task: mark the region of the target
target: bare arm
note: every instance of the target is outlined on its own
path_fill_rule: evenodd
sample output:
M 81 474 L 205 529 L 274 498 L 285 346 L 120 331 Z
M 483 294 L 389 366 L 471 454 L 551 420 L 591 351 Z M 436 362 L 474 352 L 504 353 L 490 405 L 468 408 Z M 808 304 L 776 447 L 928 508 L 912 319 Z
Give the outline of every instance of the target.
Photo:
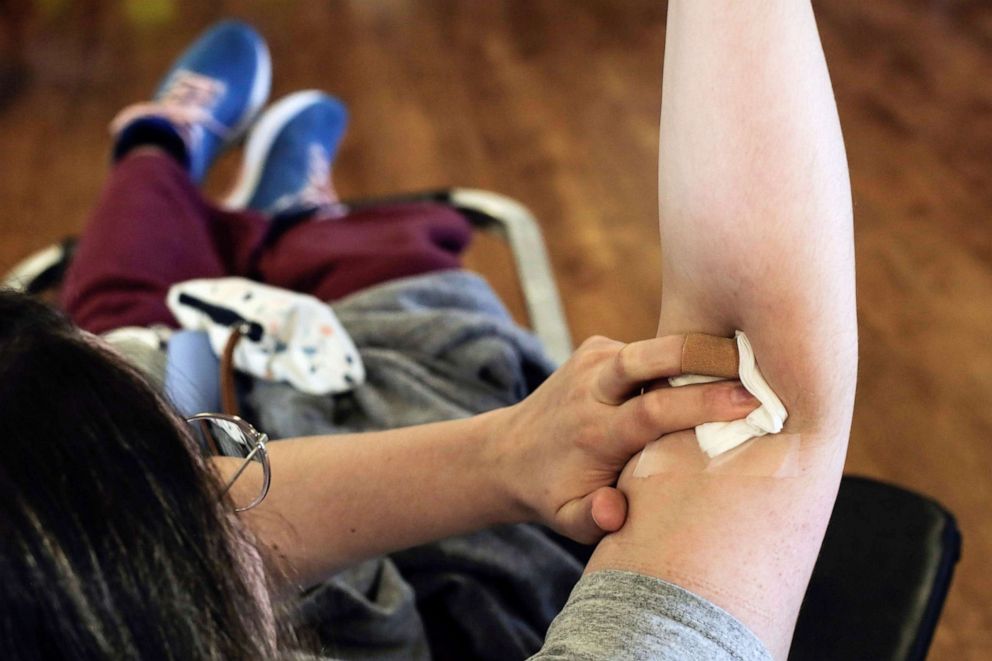
M 737 328 L 748 334 L 765 377 L 791 413 L 783 433 L 794 435 L 800 445 L 802 473 L 788 479 L 727 474 L 663 475 L 637 479 L 626 470 L 620 484 L 630 503 L 627 525 L 601 543 L 588 569 L 624 568 L 651 574 L 688 588 L 731 612 L 759 635 L 775 656 L 785 658 L 799 607 L 829 518 L 844 460 L 852 410 L 857 358 L 851 200 L 845 156 L 835 104 L 810 4 L 807 0 L 671 0 L 669 4 L 661 128 L 660 189 L 664 284 L 659 334 L 701 332 L 728 336 Z M 749 452 L 762 452 L 761 438 Z
M 244 521 L 281 562 L 291 584 L 310 585 L 340 568 L 377 555 L 501 523 L 539 521 L 579 541 L 592 542 L 623 525 L 627 503 L 613 484 L 628 459 L 661 433 L 689 428 L 710 419 L 730 420 L 748 414 L 756 402 L 736 396 L 735 384 L 715 384 L 635 395 L 643 383 L 680 372 L 682 337 L 664 337 L 626 345 L 599 337 L 589 340 L 531 396 L 516 405 L 471 418 L 372 433 L 288 439 L 269 444 L 273 486 L 262 504 L 244 514 Z M 259 492 L 261 470 L 241 476 L 233 486 L 246 501 Z M 220 459 L 214 463 L 225 477 L 239 468 L 240 461 Z

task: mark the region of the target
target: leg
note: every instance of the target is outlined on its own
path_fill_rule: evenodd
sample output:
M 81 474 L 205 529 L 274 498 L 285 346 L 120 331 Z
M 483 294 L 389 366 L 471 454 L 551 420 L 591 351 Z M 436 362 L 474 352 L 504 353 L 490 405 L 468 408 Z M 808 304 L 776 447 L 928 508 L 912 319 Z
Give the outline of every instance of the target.
M 225 205 L 231 208 L 245 208 L 273 217 L 273 230 L 254 272 L 258 278 L 273 285 L 331 300 L 391 279 L 460 266 L 459 257 L 471 237 L 468 222 L 453 210 L 434 204 L 404 204 L 344 213 L 331 181 L 331 168 L 347 123 L 347 111 L 340 101 L 314 89 L 290 94 L 271 106 L 258 120 L 247 142 L 240 177 Z
M 216 210 L 207 204 L 185 170 L 170 156 L 150 150 L 138 150 L 130 154 L 113 169 L 96 208 L 81 239 L 72 265 L 67 273 L 62 295 L 62 306 L 81 328 L 97 333 L 128 325 L 144 326 L 157 323 L 174 326 L 175 321 L 165 304 L 165 295 L 173 283 L 192 278 L 215 277 L 247 272 L 249 257 L 269 226 L 261 216 L 250 213 L 233 214 Z
M 235 21 L 222 21 L 207 31 L 178 58 L 150 102 L 126 107 L 111 124 L 115 134 L 113 153 L 118 164 L 111 173 L 70 269 L 63 290 L 63 305 L 78 325 L 92 332 L 102 332 L 124 325 L 175 324 L 164 302 L 167 290 L 174 282 L 197 277 L 213 277 L 246 271 L 248 256 L 265 231 L 265 221 L 253 214 L 230 215 L 209 207 L 195 187 L 219 151 L 240 135 L 267 97 L 271 75 L 267 46 L 253 28 Z
M 461 254 L 470 240 L 471 230 L 467 220 L 452 209 L 434 204 L 405 204 L 358 211 L 340 218 L 303 222 L 290 229 L 263 253 L 258 263 L 258 273 L 262 280 L 276 286 L 311 294 L 322 300 L 334 300 L 358 290 L 393 279 L 459 267 Z

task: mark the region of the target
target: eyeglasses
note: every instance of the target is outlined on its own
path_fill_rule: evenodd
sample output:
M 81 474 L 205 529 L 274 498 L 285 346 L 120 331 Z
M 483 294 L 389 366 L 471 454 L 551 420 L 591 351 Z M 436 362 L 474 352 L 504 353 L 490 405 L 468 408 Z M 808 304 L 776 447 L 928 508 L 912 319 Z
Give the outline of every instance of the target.
M 251 492 L 246 496 L 239 494 L 235 503 L 235 511 L 241 512 L 254 508 L 263 501 L 269 490 L 271 479 L 271 470 L 266 445 L 269 439 L 266 434 L 260 432 L 239 417 L 215 413 L 201 413 L 186 419 L 191 428 L 194 438 L 206 452 L 214 456 L 220 456 L 240 458 L 244 461 L 222 490 L 221 496 L 227 495 L 234 483 L 251 467 L 262 468 L 262 482 L 260 491 L 256 493 Z

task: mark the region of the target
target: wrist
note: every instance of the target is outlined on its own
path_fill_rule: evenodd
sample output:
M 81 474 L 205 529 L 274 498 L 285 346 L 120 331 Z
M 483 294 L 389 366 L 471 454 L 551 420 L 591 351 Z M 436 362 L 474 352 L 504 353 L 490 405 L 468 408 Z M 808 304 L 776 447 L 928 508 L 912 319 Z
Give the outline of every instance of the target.
M 481 479 L 488 482 L 501 505 L 502 514 L 500 523 L 518 523 L 533 522 L 539 520 L 536 511 L 527 498 L 525 460 L 519 433 L 515 432 L 513 422 L 516 416 L 517 408 L 516 405 L 487 412 L 477 417 L 484 426 L 480 470 Z

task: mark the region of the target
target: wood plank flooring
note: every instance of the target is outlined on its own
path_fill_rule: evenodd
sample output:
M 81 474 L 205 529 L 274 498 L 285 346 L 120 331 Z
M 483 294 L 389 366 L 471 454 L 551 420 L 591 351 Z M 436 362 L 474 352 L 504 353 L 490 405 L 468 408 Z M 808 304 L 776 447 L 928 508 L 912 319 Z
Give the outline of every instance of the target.
M 629 341 L 654 334 L 660 287 L 655 178 L 665 3 L 640 0 L 458 2 L 454 0 L 304 1 L 24 2 L 3 2 L 0 56 L 8 61 L 18 39 L 29 76 L 17 93 L 6 68 L 0 86 L 0 272 L 30 251 L 81 228 L 104 175 L 107 158 L 106 123 L 121 105 L 146 97 L 173 56 L 203 27 L 227 14 L 254 22 L 270 41 L 275 69 L 275 97 L 302 88 L 319 87 L 340 96 L 352 109 L 352 124 L 335 169 L 337 187 L 348 198 L 451 185 L 487 188 L 513 196 L 530 206 L 542 223 L 575 339 L 598 333 Z M 848 469 L 931 494 L 957 515 L 964 534 L 964 553 L 931 654 L 934 659 L 992 659 L 992 574 L 986 566 L 992 552 L 992 89 L 992 6 L 981 0 L 836 0 L 815 3 L 844 126 L 855 194 L 862 348 L 859 392 Z M 486 268 L 519 314 L 519 297 L 497 245 L 483 241 L 471 254 L 469 264 Z M 208 182 L 208 190 L 220 194 L 235 170 L 237 156 L 225 157 Z

